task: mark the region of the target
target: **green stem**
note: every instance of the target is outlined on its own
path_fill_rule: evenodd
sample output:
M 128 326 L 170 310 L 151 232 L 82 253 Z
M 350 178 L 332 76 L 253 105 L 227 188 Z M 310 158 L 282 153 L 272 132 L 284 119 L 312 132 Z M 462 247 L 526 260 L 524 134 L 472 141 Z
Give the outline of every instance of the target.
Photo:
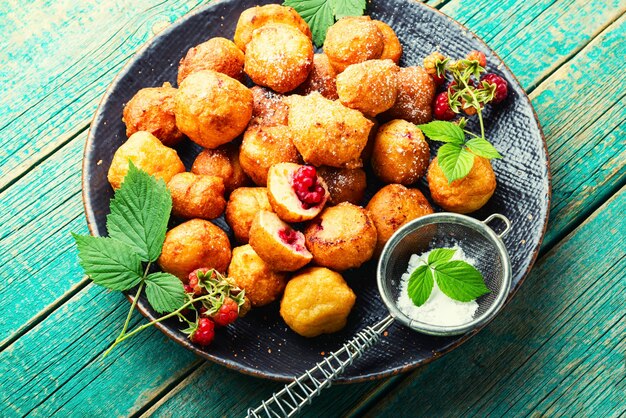
M 480 126 L 481 132 L 481 138 L 485 140 L 486 140 L 485 136 L 484 121 L 483 123 L 482 113 L 480 109 L 478 109 L 477 112 Z

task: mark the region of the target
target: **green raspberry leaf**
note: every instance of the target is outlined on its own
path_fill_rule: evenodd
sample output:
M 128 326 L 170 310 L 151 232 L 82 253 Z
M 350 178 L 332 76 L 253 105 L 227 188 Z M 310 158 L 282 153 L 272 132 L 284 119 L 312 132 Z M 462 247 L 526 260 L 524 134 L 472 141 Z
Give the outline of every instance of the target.
M 408 285 L 408 295 L 416 306 L 422 306 L 428 299 L 432 291 L 434 284 L 433 276 L 430 268 L 426 265 L 423 265 L 416 268 L 410 275 Z
M 463 144 L 465 140 L 465 134 L 462 128 L 454 123 L 446 121 L 433 121 L 426 124 L 417 125 L 429 139 L 436 141 L 457 144 Z
M 129 289 L 139 284 L 142 279 L 142 267 L 140 258 L 131 246 L 111 238 L 87 236 L 72 234 L 78 249 L 79 262 L 88 276 L 97 284 L 112 290 L 121 291 Z
M 465 144 L 470 151 L 476 155 L 489 159 L 503 158 L 502 157 L 494 146 L 486 140 L 482 138 L 472 138 Z
M 438 163 L 450 184 L 455 180 L 465 178 L 470 171 L 474 162 L 474 154 L 473 154 L 465 148 L 458 144 L 452 143 L 447 143 L 440 147 L 438 153 Z
M 107 217 L 107 229 L 110 237 L 129 245 L 137 252 L 143 261 L 154 261 L 160 255 L 172 206 L 171 196 L 163 180 L 159 180 L 140 170 L 130 160 L 129 170 L 122 185 L 116 192 L 110 204 L 110 213 Z
M 439 248 L 433 250 L 429 253 L 428 262 L 429 266 L 435 267 L 443 263 L 449 262 L 454 255 L 456 251 L 455 249 L 445 248 Z
M 168 273 L 159 272 L 150 274 L 146 278 L 146 294 L 149 302 L 153 309 L 159 313 L 172 312 L 180 308 L 185 303 L 186 299 L 184 288 L 181 281 L 177 277 Z
M 486 286 L 483 278 L 481 274 L 475 267 L 464 261 L 453 261 L 437 266 L 434 275 L 440 290 L 449 297 L 455 300 L 466 302 L 471 301 L 491 291 Z
M 351 16 L 360 16 L 364 13 L 366 6 L 366 0 L 331 0 L 332 6 L 333 11 L 336 19 L 338 20 L 344 17 Z
M 286 0 L 282 5 L 294 8 L 306 22 L 311 29 L 313 41 L 317 47 L 321 47 L 324 42 L 328 28 L 334 24 L 333 5 L 330 0 Z

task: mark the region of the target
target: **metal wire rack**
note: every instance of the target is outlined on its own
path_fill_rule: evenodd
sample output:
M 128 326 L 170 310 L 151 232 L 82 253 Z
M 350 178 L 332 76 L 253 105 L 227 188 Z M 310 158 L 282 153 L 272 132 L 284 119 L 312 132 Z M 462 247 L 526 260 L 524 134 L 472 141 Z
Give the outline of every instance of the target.
M 384 330 L 389 327 L 394 320 L 393 316 L 388 316 L 376 324 L 368 327 L 358 333 L 354 338 L 347 342 L 338 350 L 331 353 L 324 359 L 298 377 L 255 409 L 248 409 L 247 418 L 261 418 L 265 417 L 274 418 L 293 417 L 306 405 L 324 389 L 332 385 L 332 380 L 340 374 L 369 348 L 378 343 Z

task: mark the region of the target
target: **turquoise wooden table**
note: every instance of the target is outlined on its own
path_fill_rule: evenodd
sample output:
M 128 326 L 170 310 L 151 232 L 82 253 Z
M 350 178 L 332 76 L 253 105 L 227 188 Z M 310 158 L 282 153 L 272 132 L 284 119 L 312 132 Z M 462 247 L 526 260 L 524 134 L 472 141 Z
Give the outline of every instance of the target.
M 429 2 L 469 27 L 499 53 L 529 93 L 544 129 L 551 160 L 553 196 L 549 226 L 537 264 L 514 299 L 488 327 L 454 352 L 413 372 L 380 381 L 331 387 L 302 415 L 307 416 L 463 416 L 510 415 L 618 416 L 626 414 L 626 220 L 626 2 L 622 0 L 473 0 L 446 0 Z M 129 307 L 126 299 L 90 283 L 79 268 L 70 232 L 87 233 L 81 198 L 81 158 L 89 122 L 106 87 L 135 50 L 161 29 L 204 2 L 184 0 L 84 1 L 62 0 L 0 1 L 0 192 L 0 296 L 0 416 L 238 416 L 279 388 L 279 384 L 246 376 L 202 360 L 152 329 L 127 342 L 105 360 L 101 355 L 116 335 Z M 133 324 L 144 321 L 135 314 Z

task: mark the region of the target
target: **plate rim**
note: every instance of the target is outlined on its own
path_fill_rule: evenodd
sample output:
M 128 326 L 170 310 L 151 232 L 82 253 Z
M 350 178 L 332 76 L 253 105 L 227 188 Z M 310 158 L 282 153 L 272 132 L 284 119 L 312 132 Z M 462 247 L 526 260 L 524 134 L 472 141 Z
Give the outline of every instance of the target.
M 135 58 L 149 48 L 155 40 L 165 36 L 176 27 L 194 16 L 233 0 L 215 0 L 180 17 L 166 28 L 151 37 L 135 51 L 117 73 L 105 90 L 92 117 L 83 150 L 81 169 L 81 180 L 83 208 L 89 232 L 93 236 L 98 236 L 94 211 L 89 199 L 90 191 L 85 187 L 88 183 L 87 175 L 88 165 L 87 153 L 94 141 L 92 130 L 102 107 L 119 81 L 128 71 Z M 480 37 L 460 22 L 436 8 L 418 0 L 403 0 L 415 4 L 440 15 L 459 27 L 496 57 L 510 74 L 522 92 L 522 98 L 526 101 L 531 110 L 541 138 L 546 160 L 547 181 L 546 210 L 540 237 L 532 252 L 530 263 L 518 282 L 512 288 L 501 309 L 505 308 L 517 293 L 529 274 L 537 260 L 548 226 L 552 200 L 552 178 L 550 158 L 544 132 L 532 102 L 516 76 L 503 59 Z M 170 339 L 200 357 L 247 375 L 279 382 L 291 382 L 295 376 L 290 377 L 270 371 L 262 371 L 212 354 L 197 347 L 188 339 L 171 330 L 164 322 L 153 324 L 161 332 Z M 457 340 L 440 351 L 433 351 L 432 356 L 409 364 L 384 371 L 349 377 L 340 377 L 332 382 L 341 384 L 356 383 L 383 379 L 413 370 L 420 366 L 428 364 L 459 347 L 484 329 L 493 319 L 479 327 L 461 336 Z M 136 305 L 138 311 L 147 319 L 151 321 L 157 318 L 141 300 Z M 135 297 L 127 291 L 123 291 L 125 297 L 131 304 Z

